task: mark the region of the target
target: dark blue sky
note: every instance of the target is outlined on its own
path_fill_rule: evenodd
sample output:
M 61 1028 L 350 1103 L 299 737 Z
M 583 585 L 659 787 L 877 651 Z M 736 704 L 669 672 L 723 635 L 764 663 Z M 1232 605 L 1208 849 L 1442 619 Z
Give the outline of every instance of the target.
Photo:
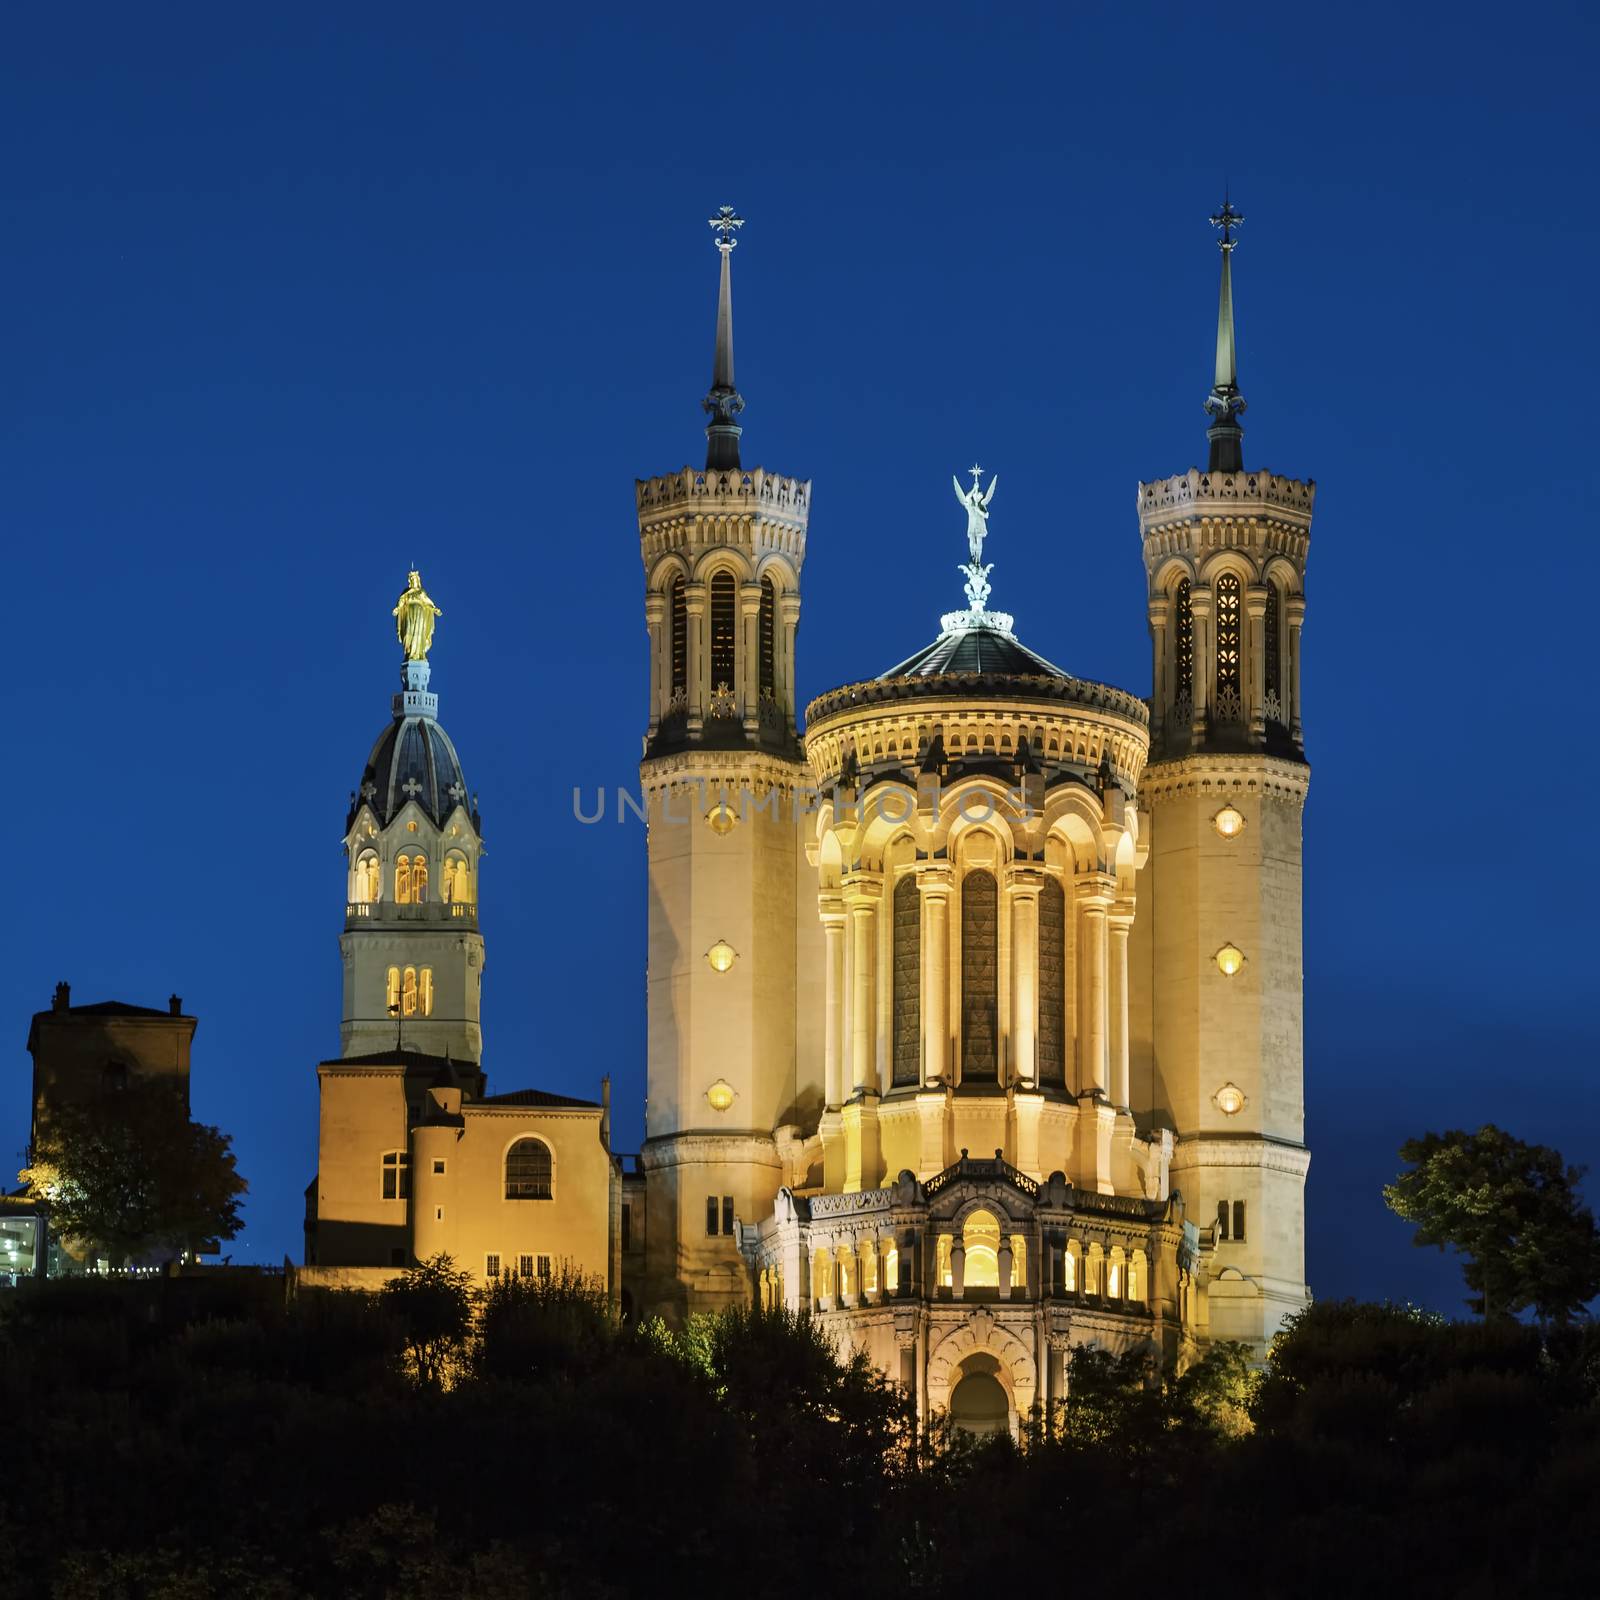
M 1487 1120 L 1597 1160 L 1592 828 L 1595 504 L 1596 19 L 1578 6 L 950 6 L 831 8 L 278 7 L 36 8 L 7 17 L 1 54 L 0 536 L 5 538 L 14 891 L 0 990 L 13 1045 L 0 1110 L 4 1150 L 26 1139 L 28 1017 L 66 976 L 77 1000 L 183 997 L 197 1014 L 195 1108 L 233 1132 L 252 1196 L 237 1259 L 298 1258 L 301 1193 L 315 1166 L 315 1061 L 337 1049 L 343 812 L 397 677 L 389 608 L 413 560 L 443 608 L 433 682 L 485 814 L 486 1062 L 495 1084 L 589 1092 L 615 1074 L 620 1145 L 637 1147 L 643 1090 L 643 835 L 572 823 L 571 788 L 633 781 L 645 711 L 645 641 L 631 481 L 699 458 L 716 274 L 705 216 L 726 200 L 749 218 L 734 265 L 746 461 L 815 480 L 799 671 L 803 697 L 884 667 L 924 642 L 959 595 L 962 526 L 947 483 L 974 458 L 1003 476 L 992 519 L 995 595 L 1033 646 L 1072 671 L 1147 693 L 1150 673 L 1133 488 L 1201 458 L 1218 263 L 1207 222 L 1226 177 L 1247 220 L 1235 268 L 1249 463 L 1319 480 L 1305 644 L 1307 738 L 1315 772 L 1305 829 L 1310 1279 L 1315 1290 L 1460 1304 L 1455 1268 L 1412 1247 L 1377 1194 L 1408 1134 Z

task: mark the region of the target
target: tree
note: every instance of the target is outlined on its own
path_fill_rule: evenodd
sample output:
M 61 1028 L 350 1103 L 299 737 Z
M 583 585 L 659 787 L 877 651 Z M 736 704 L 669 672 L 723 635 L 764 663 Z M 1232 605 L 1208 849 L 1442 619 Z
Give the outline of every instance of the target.
M 405 1270 L 385 1285 L 379 1296 L 383 1308 L 394 1316 L 406 1345 L 406 1352 L 422 1384 L 439 1388 L 464 1355 L 472 1324 L 475 1298 L 469 1273 L 456 1269 L 452 1256 L 442 1252 Z
M 38 1128 L 30 1166 L 20 1175 L 33 1193 L 48 1201 L 52 1225 L 60 1238 L 99 1248 L 119 1262 L 153 1253 L 196 1248 L 204 1239 L 232 1239 L 242 1226 L 239 1206 L 248 1186 L 237 1172 L 229 1134 L 192 1120 L 183 1101 L 167 1082 L 136 1078 L 125 1087 L 84 1102 L 56 1106 Z
M 1600 1292 L 1600 1229 L 1576 1191 L 1584 1169 L 1567 1166 L 1554 1148 L 1524 1143 L 1490 1124 L 1473 1133 L 1455 1130 L 1406 1142 L 1399 1154 L 1411 1167 L 1383 1190 L 1386 1202 L 1397 1215 L 1418 1225 L 1415 1244 L 1454 1248 L 1466 1257 L 1464 1279 L 1474 1294 L 1468 1305 L 1485 1317 L 1512 1317 L 1531 1307 L 1543 1322 L 1565 1323 Z

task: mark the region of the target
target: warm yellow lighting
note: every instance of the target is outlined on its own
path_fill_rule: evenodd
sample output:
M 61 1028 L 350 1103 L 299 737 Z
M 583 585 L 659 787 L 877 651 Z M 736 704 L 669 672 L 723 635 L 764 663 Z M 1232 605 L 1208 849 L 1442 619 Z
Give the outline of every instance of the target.
M 1241 970 L 1246 960 L 1244 953 L 1235 946 L 1230 943 L 1220 948 L 1215 954 L 1214 958 L 1218 967 L 1225 976 L 1232 977 Z
M 706 1100 L 713 1110 L 720 1113 L 725 1112 L 731 1108 L 735 1097 L 735 1091 L 725 1080 L 719 1079 L 706 1092 Z
M 720 974 L 728 972 L 737 958 L 737 952 L 724 940 L 718 940 L 706 953 L 706 958 L 713 970 Z
M 406 831 L 409 833 L 416 833 L 418 830 L 418 824 L 416 820 L 409 820 L 406 825 Z
M 1229 1081 L 1219 1088 L 1212 1097 L 1214 1103 L 1223 1114 L 1229 1116 L 1235 1115 L 1244 1108 L 1247 1098 L 1237 1086 Z
M 738 818 L 733 808 L 725 803 L 719 803 L 706 814 L 705 821 L 712 831 L 720 836 L 726 836 L 737 824 Z
M 1230 803 L 1220 810 L 1212 819 L 1213 825 L 1220 836 L 1230 839 L 1242 832 L 1245 826 L 1245 817 Z

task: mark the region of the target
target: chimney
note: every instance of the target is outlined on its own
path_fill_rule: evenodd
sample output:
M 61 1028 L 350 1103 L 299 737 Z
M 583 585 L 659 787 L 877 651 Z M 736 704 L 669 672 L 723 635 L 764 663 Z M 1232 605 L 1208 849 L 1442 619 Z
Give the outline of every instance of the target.
M 602 1078 L 601 1090 L 602 1096 L 602 1115 L 600 1125 L 600 1135 L 603 1148 L 609 1151 L 611 1146 L 611 1082 L 608 1074 Z
M 182 1000 L 180 996 L 175 993 L 169 996 L 169 1011 L 172 1016 L 179 1016 L 182 1014 Z
M 64 980 L 57 984 L 54 992 L 52 1008 L 55 1012 L 64 1012 L 70 1009 L 70 984 Z

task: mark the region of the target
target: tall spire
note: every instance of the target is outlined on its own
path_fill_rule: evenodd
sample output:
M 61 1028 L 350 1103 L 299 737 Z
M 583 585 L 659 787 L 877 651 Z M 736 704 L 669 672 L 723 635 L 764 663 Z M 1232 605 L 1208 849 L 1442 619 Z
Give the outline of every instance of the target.
M 702 405 L 712 419 L 706 430 L 708 442 L 706 470 L 736 470 L 740 468 L 739 441 L 742 431 L 733 418 L 743 410 L 744 400 L 735 387 L 731 298 L 731 254 L 736 245 L 735 233 L 744 223 L 731 206 L 723 206 L 710 221 L 721 257 L 720 283 L 712 386 Z
M 1245 218 L 1232 208 L 1226 193 L 1223 208 L 1209 220 L 1222 234 L 1219 245 L 1222 256 L 1214 383 L 1203 408 L 1216 419 L 1207 431 L 1209 447 L 1208 471 L 1229 473 L 1243 470 L 1242 429 L 1237 418 L 1247 407 L 1238 385 L 1230 258 L 1237 244 L 1233 234 Z

